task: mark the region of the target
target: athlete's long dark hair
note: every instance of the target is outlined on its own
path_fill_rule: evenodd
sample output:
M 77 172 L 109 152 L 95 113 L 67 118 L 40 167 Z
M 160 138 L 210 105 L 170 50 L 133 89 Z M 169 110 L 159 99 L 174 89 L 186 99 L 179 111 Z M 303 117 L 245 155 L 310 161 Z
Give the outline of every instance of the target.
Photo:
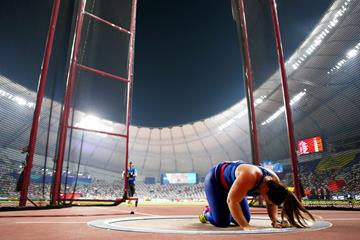
M 267 182 L 268 191 L 267 194 L 271 202 L 279 206 L 279 205 L 283 204 L 281 216 L 283 220 L 284 216 L 289 222 L 292 226 L 300 228 L 307 227 L 306 220 L 310 219 L 315 221 L 313 216 L 301 203 L 294 194 L 286 188 L 286 186 L 280 183 L 271 180 Z M 307 217 L 303 215 L 306 213 Z

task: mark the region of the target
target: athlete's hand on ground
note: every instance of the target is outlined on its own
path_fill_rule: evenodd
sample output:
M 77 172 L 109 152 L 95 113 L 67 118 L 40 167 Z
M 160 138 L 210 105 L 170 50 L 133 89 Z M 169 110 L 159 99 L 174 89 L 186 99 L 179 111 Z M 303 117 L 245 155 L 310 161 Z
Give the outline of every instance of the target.
M 257 227 L 250 225 L 246 226 L 241 228 L 244 230 L 254 230 L 259 229 Z
M 291 227 L 288 221 L 284 220 L 285 221 L 277 221 L 272 223 L 272 226 L 275 228 L 286 228 Z
M 272 227 L 275 228 L 284 228 L 282 224 L 280 223 L 272 223 Z

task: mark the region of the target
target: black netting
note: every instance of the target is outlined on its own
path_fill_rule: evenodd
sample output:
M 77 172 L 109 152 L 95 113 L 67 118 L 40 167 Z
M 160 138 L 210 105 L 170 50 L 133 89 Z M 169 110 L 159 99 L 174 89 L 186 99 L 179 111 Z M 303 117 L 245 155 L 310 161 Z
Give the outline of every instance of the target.
M 357 79 L 359 72 L 359 59 L 358 54 L 360 47 L 359 40 L 358 3 L 354 1 L 334 1 L 319 23 L 308 37 L 290 58 L 286 60 L 287 78 L 295 132 L 296 147 L 298 152 L 299 170 L 300 180 L 304 190 L 306 204 L 323 206 L 334 205 L 349 207 L 359 207 L 360 190 L 356 184 L 359 178 L 360 145 L 359 108 L 359 87 Z M 286 122 L 276 49 L 273 23 L 271 14 L 270 1 L 261 1 L 244 0 L 253 77 L 255 89 L 254 94 L 256 107 L 257 127 L 259 136 L 260 158 L 263 164 L 268 164 L 274 168 L 279 167 L 285 169 L 279 174 L 288 186 L 293 186 L 292 166 L 289 151 Z M 280 3 L 278 11 L 286 11 Z M 239 12 L 235 10 L 235 19 L 239 18 Z M 234 1 L 233 6 L 238 7 L 238 1 Z M 290 36 L 282 35 L 283 40 Z
M 68 125 L 114 134 L 109 135 L 68 128 L 62 173 L 60 194 L 61 199 L 68 198 L 74 193 L 75 198 L 98 199 L 115 199 L 123 196 L 123 183 L 122 173 L 125 162 L 125 138 L 119 137 L 120 134 L 126 134 L 127 89 L 128 69 L 130 34 L 126 31 L 130 30 L 132 1 L 110 1 L 86 1 L 86 11 L 125 29 L 125 32 L 104 24 L 85 13 L 79 49 L 78 63 L 91 69 L 78 68 L 76 72 L 72 103 Z M 44 99 L 42 105 L 28 196 L 36 205 L 47 204 L 51 197 L 57 157 L 60 115 L 63 107 L 64 95 L 73 43 L 79 1 L 61 1 L 61 3 Z M 18 206 L 19 194 L 17 187 L 25 162 L 35 106 L 38 78 L 17 78 L 1 69 L 0 77 L 0 206 Z M 36 51 L 43 52 L 48 26 L 44 24 L 41 34 L 42 44 Z M 41 18 L 41 22 L 50 23 L 51 3 L 46 10 L 50 13 Z M 33 75 L 39 75 L 42 56 L 32 56 L 39 60 Z M 28 43 L 33 45 L 35 40 L 29 35 Z M 11 59 L 6 53 L 1 60 Z M 33 205 L 28 201 L 27 206 Z
M 298 168 L 305 195 L 304 199 L 308 205 L 335 205 L 358 208 L 360 196 L 359 182 L 360 150 L 360 108 L 359 61 L 360 41 L 359 37 L 360 2 L 352 0 L 338 0 L 332 2 L 330 7 L 314 30 L 286 62 L 286 66 L 293 117 L 298 151 Z M 125 32 L 103 24 L 86 13 L 80 37 L 78 63 L 82 65 L 76 72 L 72 103 L 68 124 L 75 127 L 68 129 L 60 191 L 62 199 L 70 197 L 89 199 L 114 199 L 122 196 L 122 175 L 125 159 L 125 139 L 100 133 L 125 134 L 127 86 L 122 80 L 128 78 L 128 49 L 130 38 L 126 30 L 130 30 L 131 1 L 110 1 L 88 0 L 84 10 L 124 28 Z M 29 46 L 35 49 L 32 53 L 43 52 L 48 25 L 39 23 L 49 22 L 51 7 L 49 3 L 40 9 L 50 13 L 39 19 L 38 39 L 30 34 L 25 39 L 5 31 L 3 35 L 5 40 L 10 36 L 20 39 L 15 48 L 2 49 L 0 75 L 0 206 L 17 205 L 19 196 L 16 187 L 25 161 L 36 98 L 36 91 L 42 56 L 28 56 Z M 269 1 L 261 0 L 244 0 L 251 59 L 261 160 L 273 167 L 278 166 L 279 175 L 286 184 L 293 186 L 282 94 Z M 62 1 L 45 96 L 41 110 L 38 134 L 28 197 L 38 203 L 50 200 L 54 173 L 54 164 L 57 158 L 59 123 L 73 40 L 78 1 Z M 209 152 L 190 156 L 195 166 L 210 157 L 214 164 L 225 153 L 214 142 L 203 140 L 204 147 L 213 146 Z M 227 157 L 235 159 L 237 154 L 248 156 L 250 146 L 245 132 L 239 130 L 227 134 L 232 141 L 242 143 Z M 168 158 L 174 157 L 166 149 L 175 149 L 172 142 L 160 149 L 161 166 L 170 168 Z M 149 141 L 135 143 L 134 151 L 141 158 L 147 158 Z M 141 173 L 148 169 L 154 172 L 162 171 L 147 161 L 140 167 Z M 34 11 L 20 13 L 27 19 L 34 19 Z M 11 67 L 15 62 L 21 70 L 17 76 Z M 15 59 L 11 51 L 21 51 L 21 59 Z M 97 129 L 97 134 L 75 128 Z M 234 9 L 234 18 L 238 20 L 238 12 Z M 37 68 L 36 73 L 31 72 L 28 68 Z M 149 154 L 152 160 L 160 156 Z M 232 1 L 236 9 L 239 1 Z M 179 156 L 185 160 L 189 155 Z M 287 11 L 280 6 L 278 11 Z M 239 110 L 239 116 L 246 116 Z M 19 25 L 25 25 L 23 20 Z

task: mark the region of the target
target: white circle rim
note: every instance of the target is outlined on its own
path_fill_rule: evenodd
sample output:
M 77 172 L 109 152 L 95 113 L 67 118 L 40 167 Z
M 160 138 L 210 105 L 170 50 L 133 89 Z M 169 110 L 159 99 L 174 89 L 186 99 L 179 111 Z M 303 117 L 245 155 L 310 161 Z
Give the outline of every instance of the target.
M 123 226 L 119 225 L 115 225 L 114 223 L 134 221 L 143 220 L 153 220 L 176 219 L 191 219 L 198 220 L 198 216 L 180 215 L 172 215 L 170 216 L 153 216 L 137 217 L 123 218 L 109 219 L 97 220 L 88 222 L 88 225 L 93 227 L 98 228 L 109 230 L 122 231 L 128 232 L 149 233 L 174 234 L 197 234 L 210 235 L 215 234 L 219 235 L 250 234 L 264 234 L 279 233 L 302 232 L 316 231 L 329 228 L 333 225 L 329 222 L 321 220 L 317 220 L 311 227 L 307 228 L 270 228 L 254 230 L 183 230 L 161 229 L 152 228 L 132 227 Z M 268 218 L 260 217 L 254 217 L 251 219 L 264 220 L 269 220 Z

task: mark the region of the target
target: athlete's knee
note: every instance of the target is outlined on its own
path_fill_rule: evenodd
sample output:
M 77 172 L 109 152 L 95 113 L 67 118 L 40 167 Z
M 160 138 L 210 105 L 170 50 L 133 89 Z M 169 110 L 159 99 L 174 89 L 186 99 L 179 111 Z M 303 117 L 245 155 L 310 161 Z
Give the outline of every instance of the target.
M 228 227 L 230 224 L 230 219 L 228 218 L 226 219 L 213 219 L 213 220 L 212 224 L 217 227 Z
M 249 214 L 247 215 L 245 215 L 245 217 L 248 223 L 249 223 L 251 219 L 251 215 Z
M 221 222 L 214 222 L 213 225 L 217 227 L 228 227 L 230 224 L 230 222 L 225 222 L 219 221 Z

